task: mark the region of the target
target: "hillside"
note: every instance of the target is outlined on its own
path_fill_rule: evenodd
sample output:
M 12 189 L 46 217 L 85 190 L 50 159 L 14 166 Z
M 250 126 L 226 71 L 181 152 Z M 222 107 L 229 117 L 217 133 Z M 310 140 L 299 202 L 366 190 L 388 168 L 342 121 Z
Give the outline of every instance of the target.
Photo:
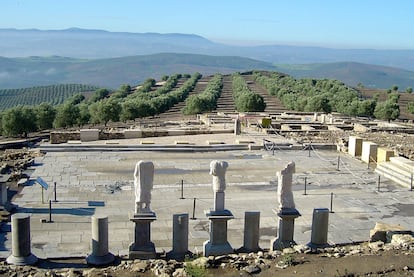
M 105 59 L 96 59 L 92 60 L 67 58 L 55 56 L 48 57 L 10 58 L 0 57 L 0 89 L 11 88 L 17 88 L 67 83 L 76 83 L 89 84 L 101 87 L 117 88 L 122 84 L 127 83 L 132 85 L 137 84 L 148 78 L 160 78 L 164 75 L 169 75 L 178 72 L 186 72 L 190 73 L 199 72 L 205 75 L 211 75 L 218 72 L 225 74 L 253 69 L 262 70 L 275 70 L 287 73 L 298 78 L 308 77 L 317 78 L 337 79 L 353 87 L 360 83 L 369 88 L 389 88 L 396 84 L 402 89 L 409 87 L 414 87 L 414 72 L 396 68 L 349 62 L 320 64 L 290 65 L 285 64 L 274 66 L 269 63 L 246 58 L 231 56 L 214 56 L 187 54 L 162 53 L 162 54 Z
M 34 87 L 23 88 L 17 89 L 0 89 L 0 111 L 19 105 L 28 105 L 32 106 L 42 104 L 40 103 L 46 102 L 55 105 L 61 104 L 68 98 L 78 93 L 86 94 L 94 91 L 99 88 L 93 86 L 78 84 L 63 84 L 59 85 L 55 85 Z
M 52 56 L 56 55 L 65 57 L 95 59 L 142 55 L 147 55 L 166 52 L 183 53 L 224 56 L 239 56 L 280 64 L 328 63 L 346 61 L 396 67 L 414 71 L 414 50 L 343 49 L 301 46 L 281 45 L 247 46 L 240 46 L 220 44 L 194 34 L 175 34 L 141 33 L 111 32 L 100 30 L 89 30 L 74 28 L 63 30 L 40 30 L 32 29 L 28 30 L 6 29 L 0 29 L 0 53 L 4 57 Z
M 285 64 L 276 66 L 278 71 L 284 72 L 297 78 L 323 78 L 340 80 L 349 85 L 356 86 L 360 83 L 369 88 L 389 88 L 396 84 L 403 90 L 408 87 L 414 87 L 414 71 L 410 71 L 397 68 L 350 62 L 339 62 L 337 63 L 291 65 Z
M 137 84 L 148 78 L 160 79 L 164 75 L 168 75 L 180 72 L 185 72 L 190 73 L 199 72 L 205 75 L 213 74 L 218 72 L 226 74 L 238 71 L 243 71 L 253 69 L 274 70 L 274 66 L 268 63 L 251 59 L 231 56 L 224 57 L 220 56 L 212 56 L 188 54 L 180 54 L 165 53 L 143 56 L 135 56 L 118 58 L 90 60 L 59 57 L 55 56 L 51 57 L 7 58 L 0 58 L 0 88 L 15 88 L 37 86 L 66 83 L 76 83 L 96 85 L 102 87 L 117 88 L 122 84 Z

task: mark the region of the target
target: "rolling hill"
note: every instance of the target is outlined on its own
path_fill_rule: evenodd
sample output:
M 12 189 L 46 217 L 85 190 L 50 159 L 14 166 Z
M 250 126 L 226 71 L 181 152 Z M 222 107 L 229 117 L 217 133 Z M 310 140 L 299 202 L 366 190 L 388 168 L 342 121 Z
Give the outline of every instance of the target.
M 290 64 L 278 65 L 276 67 L 278 71 L 286 73 L 297 78 L 314 78 L 318 79 L 323 78 L 340 80 L 345 83 L 351 86 L 356 86 L 360 83 L 364 86 L 370 88 L 380 88 L 384 89 L 389 88 L 394 85 L 398 85 L 401 91 L 408 87 L 414 87 L 414 71 L 410 71 L 397 68 L 350 62 L 339 62 L 337 63 L 314 64 L 288 65 Z
M 189 54 L 181 54 L 164 53 L 144 56 L 134 56 L 118 58 L 89 60 L 68 58 L 55 56 L 49 57 L 7 58 L 0 58 L 0 88 L 16 88 L 68 83 L 90 84 L 101 87 L 116 88 L 125 83 L 133 85 L 139 83 L 148 78 L 160 79 L 161 76 L 173 74 L 178 72 L 189 73 L 199 72 L 203 74 L 213 74 L 218 72 L 225 73 L 255 69 L 272 70 L 276 69 L 272 64 L 247 58 L 235 57 L 212 56 Z

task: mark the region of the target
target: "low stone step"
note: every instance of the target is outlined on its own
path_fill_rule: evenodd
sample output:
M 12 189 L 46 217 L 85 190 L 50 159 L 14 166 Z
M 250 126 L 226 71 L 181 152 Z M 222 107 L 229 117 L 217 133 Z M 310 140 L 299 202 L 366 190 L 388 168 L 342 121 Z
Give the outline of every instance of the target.
M 411 185 L 411 172 L 405 170 L 405 168 L 391 162 L 383 162 L 378 164 L 375 170 L 375 172 L 405 187 L 410 187 Z
M 406 158 L 402 157 L 390 157 L 390 162 L 391 162 L 400 166 L 401 167 L 405 168 L 406 170 L 414 173 L 414 161 L 412 161 Z

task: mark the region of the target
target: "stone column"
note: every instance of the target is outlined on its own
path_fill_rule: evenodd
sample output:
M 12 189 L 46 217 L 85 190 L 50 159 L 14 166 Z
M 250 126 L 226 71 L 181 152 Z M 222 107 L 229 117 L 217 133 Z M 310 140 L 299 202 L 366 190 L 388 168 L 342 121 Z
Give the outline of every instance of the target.
M 11 216 L 12 228 L 12 254 L 6 259 L 7 263 L 15 265 L 30 265 L 34 264 L 39 260 L 36 256 L 31 253 L 30 227 L 30 216 L 26 214 L 15 214 Z
M 244 239 L 243 250 L 249 252 L 256 252 L 260 249 L 259 245 L 260 231 L 259 224 L 260 226 L 260 212 L 258 211 L 246 211 L 245 213 L 244 232 Z
M 87 264 L 98 265 L 104 265 L 112 263 L 114 260 L 114 255 L 109 252 L 108 247 L 108 216 L 92 216 L 92 253 L 86 258 Z
M 187 212 L 183 214 L 173 214 L 173 241 L 172 250 L 166 254 L 169 259 L 182 260 L 184 259 L 186 255 L 191 255 L 191 253 L 188 249 L 188 236 L 189 216 Z
M 317 208 L 319 209 L 314 209 L 313 214 L 312 225 L 311 238 L 311 242 L 307 245 L 310 247 L 314 249 L 319 248 L 323 248 L 329 246 L 327 242 L 328 231 L 329 215 L 329 209 L 325 208 Z
M 241 133 L 241 123 L 239 118 L 237 118 L 236 120 L 235 118 L 234 127 L 234 135 L 240 135 Z

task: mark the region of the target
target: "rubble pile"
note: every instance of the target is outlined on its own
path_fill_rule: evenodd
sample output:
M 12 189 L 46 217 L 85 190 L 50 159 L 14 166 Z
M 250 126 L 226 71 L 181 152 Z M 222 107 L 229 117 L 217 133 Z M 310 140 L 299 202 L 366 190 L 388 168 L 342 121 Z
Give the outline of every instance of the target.
M 11 174 L 10 180 L 18 180 L 23 177 L 23 171 L 27 169 L 29 166 L 33 165 L 35 157 L 38 157 L 44 155 L 40 151 L 36 150 L 29 150 L 25 148 L 20 149 L 8 149 L 0 153 L 0 174 Z

